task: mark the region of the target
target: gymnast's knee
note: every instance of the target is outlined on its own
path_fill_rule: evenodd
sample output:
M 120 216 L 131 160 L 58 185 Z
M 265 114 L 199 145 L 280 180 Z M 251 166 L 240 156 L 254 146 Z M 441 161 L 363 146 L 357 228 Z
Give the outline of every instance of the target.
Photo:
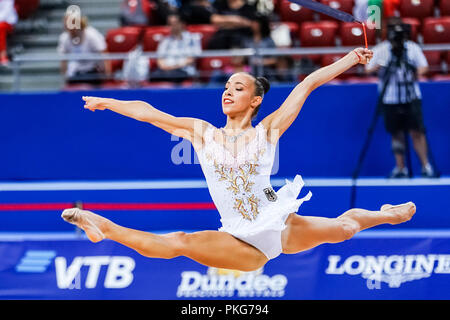
M 359 225 L 355 222 L 349 219 L 343 218 L 342 218 L 337 219 L 337 220 L 339 224 L 339 230 L 341 241 L 343 241 L 351 239 L 359 230 Z

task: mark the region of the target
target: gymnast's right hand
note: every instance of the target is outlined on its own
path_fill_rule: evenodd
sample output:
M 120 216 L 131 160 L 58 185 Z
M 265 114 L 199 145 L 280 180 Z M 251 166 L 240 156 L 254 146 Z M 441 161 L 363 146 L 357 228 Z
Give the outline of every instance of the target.
M 82 98 L 85 102 L 84 108 L 92 111 L 99 110 L 105 110 L 107 107 L 107 101 L 110 99 L 105 98 L 93 97 L 87 96 L 83 96 Z

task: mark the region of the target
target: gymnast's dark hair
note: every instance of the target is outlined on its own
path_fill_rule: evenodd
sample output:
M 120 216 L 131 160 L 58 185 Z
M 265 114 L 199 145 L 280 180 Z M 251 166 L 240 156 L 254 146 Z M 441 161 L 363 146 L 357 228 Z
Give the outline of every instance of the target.
M 264 77 L 254 77 L 255 79 L 255 96 L 259 96 L 264 97 L 264 95 L 268 92 L 270 88 L 270 84 L 268 80 Z M 256 118 L 256 117 L 261 105 L 258 105 L 254 110 L 252 115 L 252 119 Z

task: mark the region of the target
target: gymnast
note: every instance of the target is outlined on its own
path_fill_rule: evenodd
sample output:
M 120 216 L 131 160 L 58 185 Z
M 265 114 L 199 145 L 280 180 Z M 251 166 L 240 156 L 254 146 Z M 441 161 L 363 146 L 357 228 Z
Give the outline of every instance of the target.
M 378 211 L 353 208 L 334 218 L 298 215 L 299 207 L 312 196 L 310 192 L 304 197 L 297 199 L 304 184 L 300 175 L 296 175 L 293 181 L 286 180 L 286 184 L 276 191 L 271 187 L 270 178 L 277 144 L 279 139 L 297 117 L 305 101 L 311 92 L 357 64 L 366 64 L 372 56 L 372 50 L 357 47 L 335 63 L 313 72 L 295 87 L 280 107 L 253 127 L 252 123 L 270 86 L 266 79 L 242 72 L 233 74 L 226 83 L 222 96 L 222 110 L 226 117 L 226 123 L 223 128 L 218 128 L 205 121 L 196 118 L 178 117 L 165 113 L 143 101 L 121 101 L 107 98 L 83 97 L 85 103 L 84 108 L 93 111 L 106 109 L 153 125 L 191 142 L 198 156 L 213 201 L 221 217 L 222 227 L 218 230 L 208 230 L 190 233 L 178 232 L 158 234 L 126 228 L 90 211 L 75 208 L 63 210 L 62 218 L 84 230 L 88 238 L 93 242 L 110 239 L 135 250 L 146 257 L 168 259 L 184 256 L 206 266 L 247 271 L 257 270 L 282 253 L 293 254 L 313 248 L 324 243 L 338 243 L 352 238 L 357 232 L 382 224 L 397 224 L 410 220 L 417 209 L 413 202 L 397 205 L 384 204 Z

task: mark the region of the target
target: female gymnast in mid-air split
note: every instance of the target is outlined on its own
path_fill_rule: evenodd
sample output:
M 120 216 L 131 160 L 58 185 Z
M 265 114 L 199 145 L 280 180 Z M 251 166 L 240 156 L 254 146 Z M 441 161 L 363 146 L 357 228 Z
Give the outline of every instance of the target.
M 349 239 L 358 232 L 382 224 L 398 224 L 410 220 L 417 209 L 413 202 L 397 205 L 384 204 L 378 212 L 352 208 L 336 218 L 304 216 L 296 214 L 303 201 L 309 200 L 310 193 L 301 199 L 297 199 L 304 182 L 298 174 L 293 181 L 289 181 L 276 192 L 271 187 L 270 176 L 278 140 L 295 120 L 308 96 L 314 89 L 336 77 L 358 63 L 366 64 L 372 56 L 372 51 L 358 47 L 336 62 L 312 73 L 296 86 L 281 106 L 253 127 L 251 122 L 258 111 L 269 84 L 266 79 L 245 73 L 236 73 L 229 78 L 222 95 L 222 109 L 227 118 L 224 128 L 217 128 L 205 121 L 194 118 L 176 117 L 163 112 L 142 101 L 120 101 L 113 99 L 90 97 L 83 97 L 85 108 L 92 111 L 108 109 L 115 112 L 156 126 L 170 133 L 189 140 L 197 153 L 211 196 L 221 216 L 222 227 L 218 231 L 180 232 L 157 234 L 130 229 L 118 225 L 107 219 L 89 211 L 72 208 L 63 211 L 62 218 L 84 230 L 92 242 L 110 239 L 133 249 L 147 257 L 169 259 L 180 256 L 185 256 L 207 266 L 245 271 L 256 270 L 281 253 L 294 254 L 317 246 L 324 243 L 338 243 Z

